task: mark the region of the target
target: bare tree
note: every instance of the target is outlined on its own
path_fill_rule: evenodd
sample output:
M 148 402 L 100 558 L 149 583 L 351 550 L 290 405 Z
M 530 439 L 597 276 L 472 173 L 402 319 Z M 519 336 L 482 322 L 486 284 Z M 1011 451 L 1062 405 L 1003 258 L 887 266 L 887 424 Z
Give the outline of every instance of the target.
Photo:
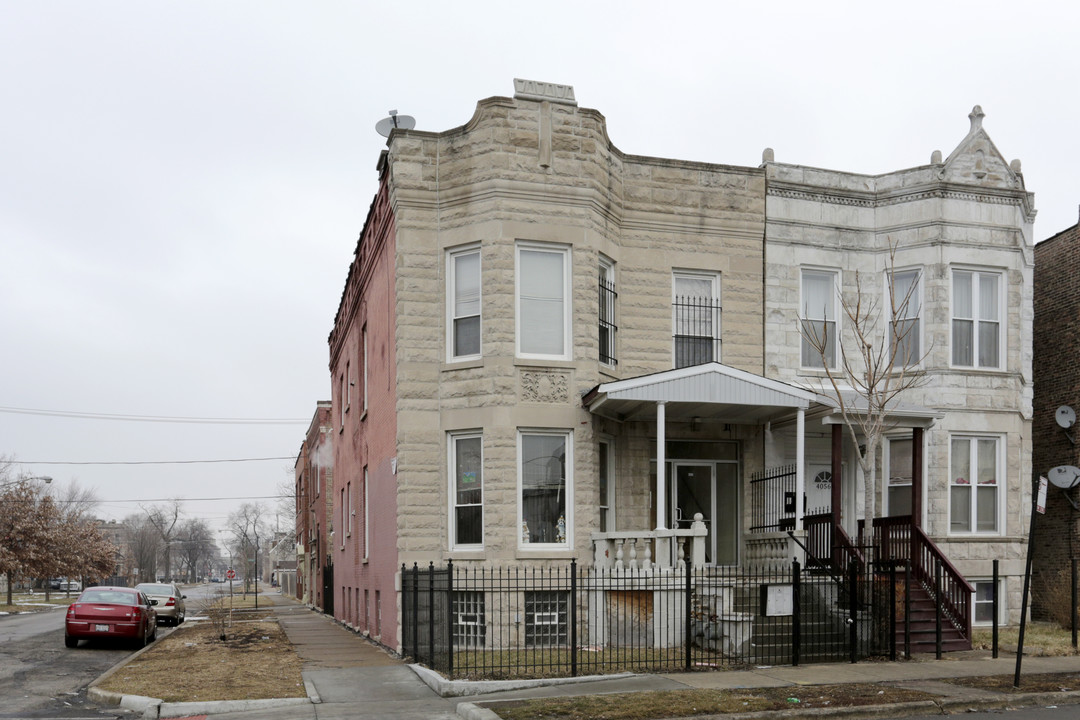
M 162 543 L 160 534 L 155 526 L 150 522 L 145 513 L 135 513 L 125 518 L 124 522 L 127 532 L 128 556 L 137 570 L 136 577 L 138 582 L 152 582 L 156 580 L 157 562 Z
M 175 543 L 188 581 L 193 583 L 200 574 L 199 570 L 208 567 L 210 560 L 217 554 L 217 547 L 212 533 L 205 520 L 193 518 L 184 521 L 179 525 L 175 534 Z
M 171 557 L 174 534 L 181 512 L 181 500 L 172 498 L 166 505 L 155 505 L 148 508 L 142 508 L 146 515 L 149 522 L 158 532 L 162 541 L 161 550 L 164 563 L 164 573 L 166 581 L 171 581 L 172 574 Z
M 236 511 L 230 515 L 227 524 L 234 538 L 234 552 L 240 559 L 244 574 L 244 591 L 247 592 L 250 580 L 258 574 L 258 560 L 257 555 L 259 548 L 260 538 L 266 536 L 265 518 L 266 508 L 260 503 L 245 503 Z
M 878 457 L 885 434 L 891 429 L 890 412 L 895 410 L 903 394 L 924 384 L 926 379 L 920 367 L 929 350 L 919 354 L 915 344 L 917 328 L 911 317 L 918 309 L 917 282 L 902 287 L 898 284 L 895 269 L 895 244 L 890 239 L 890 249 L 886 266 L 887 306 L 864 287 L 861 272 L 855 272 L 853 293 L 845 293 L 837 287 L 843 317 L 846 319 L 843 335 L 830 334 L 827 322 L 801 320 L 799 329 L 802 336 L 820 357 L 829 385 L 823 392 L 835 401 L 855 446 L 864 481 L 864 517 L 868 523 L 875 517 Z M 835 352 L 840 362 L 834 367 L 832 360 Z

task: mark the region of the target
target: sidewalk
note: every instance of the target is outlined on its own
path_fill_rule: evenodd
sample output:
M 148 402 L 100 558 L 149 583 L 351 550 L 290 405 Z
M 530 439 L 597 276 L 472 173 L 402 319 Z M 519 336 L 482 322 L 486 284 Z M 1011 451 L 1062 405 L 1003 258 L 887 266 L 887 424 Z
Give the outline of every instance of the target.
M 536 685 L 528 681 L 519 684 L 533 685 L 498 691 L 498 683 L 477 684 L 440 681 L 433 673 L 422 672 L 432 685 L 461 695 L 444 697 L 431 688 L 411 667 L 354 632 L 288 598 L 275 595 L 273 610 L 304 663 L 303 674 L 312 703 L 273 707 L 273 700 L 249 710 L 216 712 L 207 709 L 208 717 L 232 720 L 323 720 L 385 718 L 392 720 L 497 720 L 497 702 L 520 699 L 698 688 L 707 689 L 733 689 L 811 685 L 887 682 L 943 695 L 939 701 L 907 704 L 920 707 L 868 706 L 845 711 L 845 717 L 898 716 L 902 714 L 940 714 L 943 708 L 961 712 L 970 708 L 986 710 L 1008 706 L 1080 703 L 1080 691 L 1047 695 L 1010 695 L 948 684 L 940 680 L 955 677 L 1014 674 L 1016 655 L 1003 653 L 997 660 L 978 652 L 948 655 L 939 662 L 931 656 L 911 661 L 764 667 L 747 670 L 622 676 L 568 684 Z M 1024 657 L 1022 676 L 1047 673 L 1080 672 L 1080 656 L 1064 657 Z M 162 706 L 162 717 L 178 715 L 166 704 Z

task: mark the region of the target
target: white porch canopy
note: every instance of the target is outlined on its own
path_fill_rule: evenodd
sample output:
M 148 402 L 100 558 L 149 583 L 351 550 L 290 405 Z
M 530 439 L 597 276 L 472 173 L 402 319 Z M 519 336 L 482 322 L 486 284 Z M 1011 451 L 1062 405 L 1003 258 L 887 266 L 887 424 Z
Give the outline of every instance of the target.
M 707 363 L 598 385 L 583 396 L 583 405 L 590 412 L 622 422 L 655 421 L 657 453 L 657 531 L 666 530 L 665 425 L 668 416 L 685 420 L 695 418 L 738 424 L 760 424 L 790 417 L 794 412 L 797 428 L 796 457 L 796 497 L 803 497 L 804 485 L 805 414 L 811 406 L 836 407 L 832 400 L 817 393 L 718 363 Z M 802 510 L 801 503 L 796 515 L 796 530 L 802 530 Z

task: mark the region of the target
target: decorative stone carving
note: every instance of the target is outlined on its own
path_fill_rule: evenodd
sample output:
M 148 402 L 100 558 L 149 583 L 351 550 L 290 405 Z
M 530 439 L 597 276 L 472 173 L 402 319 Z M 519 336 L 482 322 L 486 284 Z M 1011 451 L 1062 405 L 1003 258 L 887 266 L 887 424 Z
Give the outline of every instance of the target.
M 522 400 L 528 402 L 561 403 L 569 401 L 569 376 L 565 373 L 537 371 L 522 371 L 520 379 Z

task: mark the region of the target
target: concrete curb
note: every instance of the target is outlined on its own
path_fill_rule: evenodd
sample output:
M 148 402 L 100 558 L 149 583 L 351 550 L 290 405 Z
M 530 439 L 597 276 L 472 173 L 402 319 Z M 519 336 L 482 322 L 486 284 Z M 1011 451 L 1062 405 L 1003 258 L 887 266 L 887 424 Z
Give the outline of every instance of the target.
M 610 675 L 594 675 L 569 678 L 555 678 L 491 681 L 470 681 L 448 680 L 438 673 L 418 664 L 407 665 L 425 684 L 442 697 L 459 697 L 480 695 L 503 691 L 525 689 L 557 685 L 564 685 L 634 677 L 635 673 L 622 673 Z
M 767 720 L 780 717 L 839 717 L 851 720 L 885 718 L 921 717 L 933 715 L 1000 710 L 1053 705 L 1067 705 L 1080 704 L 1080 690 L 1054 693 L 1023 693 L 1004 695 L 1000 698 L 981 698 L 943 697 L 938 700 L 927 700 L 888 704 L 840 707 L 803 708 L 796 706 L 789 709 L 706 715 L 700 715 L 689 718 L 671 718 L 667 720 Z M 501 720 L 496 710 L 473 703 L 462 703 L 457 706 L 458 714 L 466 720 Z M 503 702 L 518 702 L 517 701 L 490 701 L 491 705 Z
M 143 716 L 145 720 L 155 720 L 159 718 L 182 717 L 194 715 L 211 715 L 235 712 L 272 709 L 277 708 L 313 704 L 309 698 L 280 698 L 272 699 L 193 702 L 171 702 L 149 707 L 144 710 Z

